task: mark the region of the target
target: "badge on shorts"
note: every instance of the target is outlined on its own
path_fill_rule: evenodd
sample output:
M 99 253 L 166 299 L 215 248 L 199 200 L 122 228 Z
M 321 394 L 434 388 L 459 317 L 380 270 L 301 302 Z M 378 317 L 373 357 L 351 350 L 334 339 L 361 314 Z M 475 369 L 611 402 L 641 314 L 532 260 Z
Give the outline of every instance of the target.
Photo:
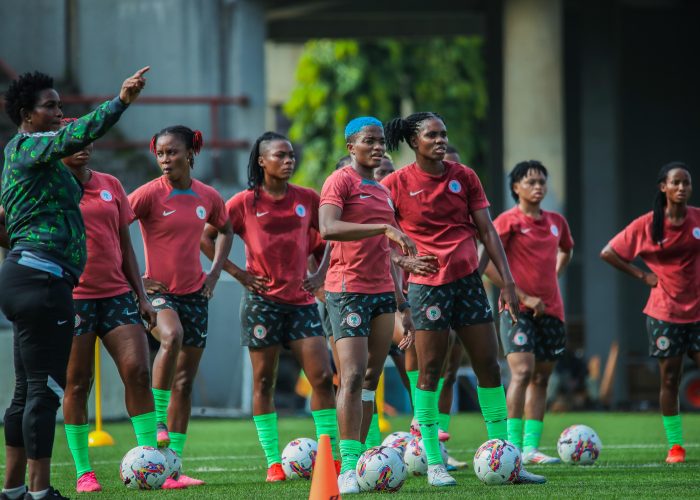
M 106 190 L 102 190 L 100 193 L 100 195 L 101 199 L 107 202 L 108 202 L 112 201 L 113 197 L 111 193 L 110 192 Z
M 82 321 L 80 316 L 77 313 L 75 316 L 74 324 L 74 328 L 76 328 L 80 325 Z
M 157 298 L 152 301 L 152 305 L 156 307 L 164 305 L 166 302 L 166 300 L 164 298 L 160 297 L 158 298 Z
M 550 226 L 550 230 L 551 232 L 555 237 L 559 235 L 559 230 L 557 226 L 553 224 Z
M 664 351 L 668 349 L 669 348 L 671 343 L 668 337 L 662 335 L 656 339 L 656 346 L 659 350 Z
M 204 220 L 206 216 L 206 209 L 202 206 L 201 205 L 196 207 L 196 214 L 199 219 Z
M 359 326 L 362 322 L 361 316 L 357 313 L 352 313 L 348 314 L 345 319 L 345 321 L 350 327 L 355 328 Z
M 267 330 L 264 325 L 258 324 L 254 326 L 253 331 L 253 335 L 258 339 L 263 339 L 267 336 Z
M 426 310 L 426 316 L 429 320 L 434 321 L 438 320 L 441 316 L 441 311 L 439 307 L 435 305 L 433 306 L 429 306 Z
M 692 231 L 692 234 L 695 239 L 700 239 L 700 227 L 694 227 Z
M 460 183 L 456 180 L 451 180 L 448 185 L 449 190 L 454 193 L 458 193 L 460 192 L 462 188 Z
M 299 204 L 297 204 L 294 210 L 297 216 L 302 218 L 305 217 L 306 213 L 306 209 L 303 205 Z
M 518 331 L 513 338 L 513 343 L 518 346 L 522 346 L 527 344 L 528 339 L 527 335 L 523 332 L 522 331 Z

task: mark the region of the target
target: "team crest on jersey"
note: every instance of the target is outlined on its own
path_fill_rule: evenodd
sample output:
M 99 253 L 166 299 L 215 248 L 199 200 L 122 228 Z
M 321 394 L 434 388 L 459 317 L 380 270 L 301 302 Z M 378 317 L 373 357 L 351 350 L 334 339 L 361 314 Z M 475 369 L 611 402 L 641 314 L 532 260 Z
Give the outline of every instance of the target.
M 670 346 L 671 343 L 669 338 L 665 336 L 661 335 L 663 336 L 659 336 L 656 340 L 656 346 L 659 350 L 663 351 L 667 350 Z
M 345 321 L 350 327 L 355 328 L 359 326 L 362 322 L 361 316 L 357 313 L 352 313 L 348 314 L 345 319 Z
M 559 235 L 559 230 L 557 226 L 553 224 L 550 226 L 550 230 L 551 232 L 555 237 Z
M 164 298 L 160 297 L 158 298 L 157 298 L 152 301 L 152 305 L 156 307 L 164 305 L 166 301 Z
M 523 346 L 527 343 L 528 339 L 527 335 L 523 332 L 522 331 L 518 331 L 513 338 L 513 343 L 518 346 Z
M 102 190 L 100 193 L 100 195 L 101 199 L 107 202 L 108 202 L 112 201 L 113 197 L 113 196 L 110 192 L 106 190 Z
M 82 321 L 81 317 L 77 314 L 75 316 L 74 324 L 74 328 L 76 328 L 80 325 Z
M 199 219 L 204 220 L 206 217 L 206 209 L 202 206 L 201 205 L 196 207 L 196 214 Z
M 303 205 L 299 204 L 297 204 L 294 210 L 297 216 L 302 218 L 305 217 L 306 213 L 306 209 Z
M 700 227 L 694 227 L 692 231 L 692 234 L 695 239 L 700 239 Z
M 441 310 L 439 306 L 433 305 L 434 306 L 429 306 L 426 310 L 426 316 L 429 320 L 434 321 L 438 320 L 441 316 Z
M 460 183 L 459 182 L 459 181 L 453 179 L 449 182 L 448 187 L 450 191 L 454 193 L 458 193 L 460 192 L 462 188 Z
M 253 335 L 258 339 L 263 339 L 267 336 L 267 331 L 266 327 L 260 324 L 258 324 L 254 326 L 253 331 Z

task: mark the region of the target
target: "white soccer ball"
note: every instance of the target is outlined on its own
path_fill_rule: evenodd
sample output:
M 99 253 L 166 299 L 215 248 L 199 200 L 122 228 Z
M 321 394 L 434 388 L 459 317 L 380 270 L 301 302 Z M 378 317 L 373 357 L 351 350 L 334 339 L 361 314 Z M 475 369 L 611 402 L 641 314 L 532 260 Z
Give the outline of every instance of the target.
M 511 483 L 518 477 L 521 469 L 521 454 L 518 448 L 510 442 L 498 439 L 492 439 L 481 445 L 475 454 L 473 464 L 476 476 L 484 483 L 488 485 L 503 485 Z
M 168 477 L 166 459 L 162 453 L 156 448 L 147 446 L 138 446 L 126 453 L 121 462 L 120 471 L 120 479 L 129 489 L 142 489 L 146 490 L 159 489 Z
M 406 446 L 404 454 L 404 461 L 408 469 L 408 473 L 415 476 L 419 476 L 427 474 L 428 465 L 427 458 L 424 448 L 422 438 L 414 437 Z M 446 463 L 448 459 L 447 451 L 443 443 L 439 443 L 443 463 Z
M 583 465 L 591 465 L 596 461 L 602 448 L 602 443 L 596 432 L 591 428 L 585 425 L 572 425 L 564 430 L 560 436 L 557 445 L 557 450 L 559 455 L 564 463 Z
M 174 479 L 178 479 L 180 475 L 181 471 L 181 460 L 175 451 L 170 448 L 159 448 L 159 451 L 162 453 L 166 460 L 166 473 L 167 477 Z
M 361 491 L 397 492 L 402 486 L 408 475 L 407 469 L 399 452 L 394 448 L 383 446 L 378 446 L 366 450 L 360 457 L 356 467 L 357 479 Z
M 408 442 L 412 439 L 412 435 L 408 432 L 402 431 L 398 431 L 390 434 L 383 440 L 382 445 L 385 446 L 396 449 L 403 457 Z
M 289 479 L 310 479 L 315 463 L 318 448 L 317 442 L 312 439 L 306 438 L 299 438 L 289 442 L 282 452 L 282 466 L 286 476 Z

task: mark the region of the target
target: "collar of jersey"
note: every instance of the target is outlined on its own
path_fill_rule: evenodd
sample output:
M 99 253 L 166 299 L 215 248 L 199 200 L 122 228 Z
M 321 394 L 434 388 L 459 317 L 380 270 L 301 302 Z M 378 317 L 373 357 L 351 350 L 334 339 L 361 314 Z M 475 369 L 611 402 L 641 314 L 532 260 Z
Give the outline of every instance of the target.
M 184 190 L 180 189 L 173 188 L 168 197 L 168 199 L 169 199 L 175 196 L 182 195 L 186 195 L 193 196 L 199 198 L 199 196 L 190 188 Z

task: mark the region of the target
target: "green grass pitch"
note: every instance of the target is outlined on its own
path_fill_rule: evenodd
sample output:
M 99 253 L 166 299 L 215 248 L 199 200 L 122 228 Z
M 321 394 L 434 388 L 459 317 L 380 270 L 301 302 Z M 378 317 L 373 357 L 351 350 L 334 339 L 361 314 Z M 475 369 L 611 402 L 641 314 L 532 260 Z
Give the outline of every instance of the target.
M 478 481 L 470 467 L 454 473 L 458 483 L 456 487 L 439 489 L 428 486 L 424 477 L 411 477 L 393 498 L 582 498 L 700 498 L 700 414 L 685 415 L 683 420 L 687 454 L 687 464 L 667 465 L 663 461 L 667 452 L 660 414 L 576 413 L 547 415 L 542 443 L 542 450 L 554 455 L 557 436 L 568 425 L 580 423 L 592 426 L 601 437 L 604 447 L 598 462 L 590 467 L 557 465 L 528 467 L 534 472 L 545 474 L 549 482 L 544 485 L 513 485 L 489 488 Z M 104 488 L 102 494 L 75 494 L 75 470 L 66 445 L 62 424 L 57 427 L 52 484 L 67 496 L 83 499 L 118 499 L 151 496 L 186 499 L 195 498 L 215 499 L 260 498 L 299 499 L 308 497 L 310 483 L 306 481 L 288 481 L 272 484 L 265 484 L 265 461 L 258 443 L 252 419 L 242 420 L 195 420 L 191 422 L 183 461 L 185 473 L 207 481 L 207 486 L 175 491 L 137 492 L 126 489 L 118 480 L 118 465 L 124 453 L 136 443 L 129 423 L 107 423 L 104 428 L 116 439 L 116 446 L 90 449 L 90 454 L 96 473 Z M 462 414 L 453 417 L 450 430 L 452 437 L 448 444 L 449 453 L 460 459 L 470 461 L 477 447 L 486 440 L 484 424 L 479 414 Z M 315 437 L 311 418 L 281 418 L 280 423 L 280 448 L 295 437 Z M 407 430 L 409 417 L 390 419 L 392 430 Z M 0 457 L 0 468 L 4 469 L 4 457 Z

